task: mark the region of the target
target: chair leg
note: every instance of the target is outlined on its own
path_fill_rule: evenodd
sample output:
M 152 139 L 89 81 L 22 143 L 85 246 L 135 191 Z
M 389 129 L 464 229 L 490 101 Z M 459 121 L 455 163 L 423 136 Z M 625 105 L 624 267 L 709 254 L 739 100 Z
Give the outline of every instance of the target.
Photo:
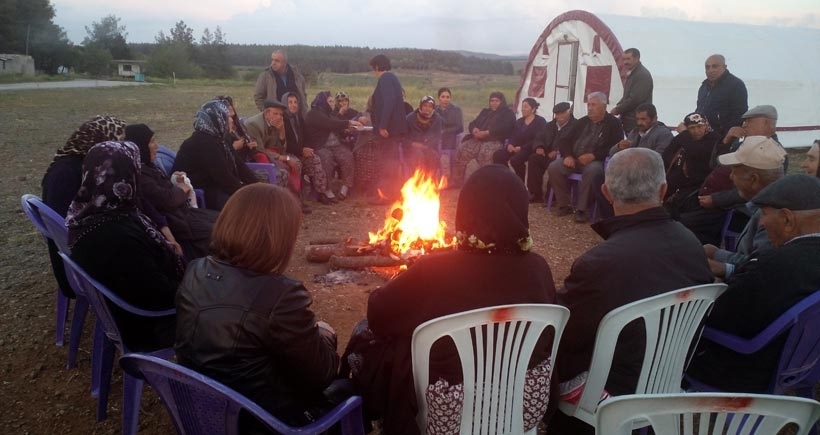
M 71 323 L 67 368 L 71 369 L 76 367 L 76 360 L 86 317 L 89 306 L 86 298 L 78 294 L 77 296 Z
M 122 435 L 134 435 L 137 433 L 142 392 L 143 388 L 143 381 L 123 372 L 123 406 Z
M 104 344 L 100 363 L 99 392 L 97 400 L 97 422 L 107 419 L 107 405 L 110 389 L 111 376 L 113 367 L 114 360 L 115 346 L 110 340 L 106 339 Z
M 56 310 L 55 341 L 57 346 L 64 346 L 64 334 L 67 316 L 69 308 L 70 302 L 69 298 L 64 295 L 58 286 L 56 293 L 57 293 Z
M 104 329 L 99 320 L 97 320 L 94 327 L 94 331 L 92 349 L 92 367 L 91 371 L 92 375 L 91 386 L 91 393 L 92 397 L 98 397 L 99 395 L 101 371 L 102 370 L 101 366 L 103 358 L 105 347 L 108 340 L 104 333 Z
M 342 435 L 365 435 L 363 425 L 362 407 L 358 407 L 349 413 L 341 419 L 340 423 Z

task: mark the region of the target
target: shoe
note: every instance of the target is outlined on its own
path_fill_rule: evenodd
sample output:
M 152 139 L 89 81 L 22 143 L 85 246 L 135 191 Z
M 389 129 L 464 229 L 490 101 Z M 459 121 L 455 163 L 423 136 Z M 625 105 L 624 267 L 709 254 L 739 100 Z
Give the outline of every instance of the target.
M 586 223 L 588 222 L 588 218 L 585 212 L 586 211 L 578 210 L 575 213 L 574 217 L 574 221 L 577 223 Z
M 555 209 L 552 213 L 555 217 L 561 217 L 569 215 L 573 213 L 573 209 L 571 207 L 565 206 L 563 207 L 559 207 Z
M 340 189 L 338 196 L 339 201 L 344 201 L 347 197 L 349 193 L 349 189 L 347 185 L 343 185 Z
M 538 195 L 530 194 L 529 201 L 529 203 L 543 203 L 544 201 L 543 197 Z
M 331 205 L 335 204 L 339 202 L 335 197 L 329 197 L 325 194 L 321 193 L 318 196 L 318 201 L 323 204 L 326 205 Z

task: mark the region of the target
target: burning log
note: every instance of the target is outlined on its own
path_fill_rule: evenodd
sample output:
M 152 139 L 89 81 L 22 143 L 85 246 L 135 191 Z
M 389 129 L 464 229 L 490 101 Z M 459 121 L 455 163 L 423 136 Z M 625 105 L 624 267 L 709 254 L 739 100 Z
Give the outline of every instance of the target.
M 317 263 L 323 263 L 328 262 L 332 255 L 343 256 L 351 256 L 351 257 L 368 255 L 379 252 L 381 247 L 378 245 L 362 244 L 353 239 L 348 239 L 344 242 L 325 244 L 315 244 L 311 243 L 306 249 L 306 257 L 307 261 Z M 332 241 L 330 238 L 328 241 Z
M 403 261 L 388 256 L 378 255 L 352 256 L 346 256 L 334 255 L 329 258 L 329 263 L 332 268 L 361 269 L 371 267 L 393 267 L 402 265 Z

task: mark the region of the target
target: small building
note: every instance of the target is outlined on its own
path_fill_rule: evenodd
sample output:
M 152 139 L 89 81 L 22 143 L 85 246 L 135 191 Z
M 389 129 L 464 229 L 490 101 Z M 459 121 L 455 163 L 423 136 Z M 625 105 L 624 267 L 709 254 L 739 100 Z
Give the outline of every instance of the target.
M 0 54 L 0 75 L 7 75 L 16 74 L 28 76 L 35 76 L 35 66 L 33 57 L 25 55 L 15 54 Z
M 144 65 L 148 62 L 139 60 L 116 60 L 112 61 L 117 65 L 117 75 L 121 77 L 136 77 L 140 74 L 144 74 Z

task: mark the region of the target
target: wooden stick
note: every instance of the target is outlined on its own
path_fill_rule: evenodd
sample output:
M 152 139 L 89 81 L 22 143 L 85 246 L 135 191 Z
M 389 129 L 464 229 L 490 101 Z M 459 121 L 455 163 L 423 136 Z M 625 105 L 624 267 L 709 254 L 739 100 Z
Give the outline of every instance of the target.
M 402 261 L 393 259 L 386 256 L 377 255 L 357 256 L 344 256 L 334 255 L 329 258 L 329 263 L 332 268 L 359 269 L 370 267 L 389 267 L 401 265 Z

